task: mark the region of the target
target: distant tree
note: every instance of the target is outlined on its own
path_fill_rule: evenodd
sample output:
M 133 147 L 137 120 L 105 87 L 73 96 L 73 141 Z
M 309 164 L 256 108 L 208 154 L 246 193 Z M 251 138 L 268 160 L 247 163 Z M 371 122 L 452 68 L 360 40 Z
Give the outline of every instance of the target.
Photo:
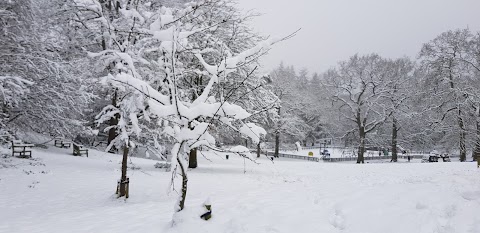
M 465 37 L 466 42 L 462 52 L 456 57 L 464 68 L 463 70 L 462 81 L 466 83 L 466 87 L 463 90 L 463 95 L 466 100 L 466 130 L 469 132 L 467 136 L 467 143 L 472 143 L 472 159 L 477 160 L 480 155 L 480 95 L 477 93 L 480 88 L 480 32 L 473 34 L 467 29 L 462 30 L 468 35 Z
M 392 161 L 396 163 L 398 159 L 397 154 L 399 132 L 403 127 L 404 122 L 410 120 L 411 113 L 408 112 L 413 110 L 409 108 L 409 99 L 415 96 L 415 92 L 411 91 L 414 89 L 412 77 L 413 79 L 414 64 L 410 59 L 406 58 L 391 60 L 387 60 L 386 65 L 386 78 L 387 88 L 391 90 L 385 93 L 383 99 L 384 108 L 390 112 L 391 130 L 391 141 L 390 143 L 392 155 Z
M 353 133 L 358 133 L 358 156 L 357 163 L 364 163 L 364 157 L 367 134 L 375 130 L 378 126 L 382 124 L 392 115 L 392 111 L 382 105 L 381 101 L 387 94 L 391 92 L 390 81 L 385 79 L 387 72 L 386 63 L 384 59 L 375 54 L 365 56 L 355 55 L 346 61 L 340 62 L 338 68 L 331 69 L 325 73 L 325 85 L 330 88 L 332 94 L 331 98 L 342 117 L 348 120 L 348 125 L 354 122 L 354 127 L 349 129 L 345 135 Z
M 458 138 L 458 145 L 460 152 L 460 161 L 466 161 L 466 144 L 467 132 L 466 119 L 469 111 L 468 90 L 470 86 L 466 73 L 468 65 L 461 59 L 466 56 L 469 38 L 471 35 L 468 30 L 457 30 L 443 33 L 428 43 L 424 45 L 420 53 L 421 64 L 426 71 L 423 81 L 424 85 L 424 97 L 431 114 L 431 124 L 436 127 L 437 131 L 442 131 L 448 141 L 455 134 Z
M 302 111 L 306 110 L 303 93 L 305 90 L 300 90 L 301 84 L 297 81 L 299 80 L 293 67 L 285 67 L 282 62 L 279 67 L 272 71 L 270 75 L 271 82 L 270 86 L 273 92 L 279 98 L 279 102 L 276 105 L 276 113 L 272 113 L 270 118 L 274 126 L 272 129 L 275 136 L 274 140 L 275 142 L 275 148 L 274 152 L 275 156 L 278 156 L 281 138 L 282 135 L 292 143 L 296 141 L 304 141 L 308 132 L 310 129 L 309 125 L 301 118 Z M 304 70 L 304 75 L 306 75 L 306 70 Z M 305 82 L 308 82 L 305 76 Z

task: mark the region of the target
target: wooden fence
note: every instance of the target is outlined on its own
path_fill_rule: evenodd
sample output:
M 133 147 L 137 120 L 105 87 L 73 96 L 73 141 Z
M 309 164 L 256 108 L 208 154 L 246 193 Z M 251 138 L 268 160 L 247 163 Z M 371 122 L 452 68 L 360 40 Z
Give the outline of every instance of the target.
M 306 161 L 319 162 L 320 160 L 321 159 L 317 157 L 313 157 L 297 155 L 283 153 L 279 153 L 278 156 L 280 157 L 293 159 L 308 160 Z M 268 152 L 267 150 L 267 156 L 273 156 L 274 152 Z
M 357 161 L 357 156 L 353 156 L 345 157 L 334 158 L 322 156 L 321 158 L 317 157 L 313 157 L 283 153 L 279 153 L 279 157 L 285 158 L 305 160 L 309 161 L 318 162 L 321 160 L 325 162 L 336 162 L 353 161 Z M 374 153 L 368 153 L 370 154 L 365 154 L 364 160 L 366 161 L 373 160 L 391 160 L 391 155 L 385 156 L 370 156 Z M 398 159 L 407 159 L 409 155 L 411 159 L 422 159 L 424 155 L 425 154 L 416 153 L 412 153 L 410 154 L 400 154 L 398 155 Z M 268 151 L 262 151 L 263 155 L 265 153 L 269 156 L 273 156 L 274 152 Z M 451 158 L 460 157 L 457 155 L 450 155 Z
M 335 162 L 352 161 L 357 161 L 357 157 L 348 157 L 332 158 L 323 156 L 321 159 L 325 162 Z M 371 156 L 367 157 L 364 157 L 364 159 L 365 161 L 370 160 L 389 159 L 391 159 L 391 156 Z
M 321 159 L 326 162 L 336 162 L 351 161 L 355 161 L 357 160 L 357 156 L 351 157 L 331 158 L 323 156 Z M 391 160 L 392 156 L 388 155 L 390 156 L 368 156 L 364 157 L 365 162 L 366 161 L 371 160 L 379 160 L 383 159 L 387 160 Z M 422 159 L 424 155 L 422 154 L 412 154 L 408 155 L 397 155 L 398 159 L 408 159 L 408 157 L 409 155 L 411 159 Z M 460 156 L 451 156 L 450 154 L 450 158 L 455 158 Z

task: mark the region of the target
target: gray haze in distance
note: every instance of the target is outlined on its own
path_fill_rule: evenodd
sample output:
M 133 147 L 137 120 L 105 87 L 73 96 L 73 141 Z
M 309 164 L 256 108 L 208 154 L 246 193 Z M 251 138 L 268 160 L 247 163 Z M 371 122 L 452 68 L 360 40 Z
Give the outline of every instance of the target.
M 311 72 L 322 72 L 331 67 L 336 65 L 338 61 L 346 59 L 357 52 L 362 54 L 375 52 L 385 57 L 393 58 L 405 56 L 416 58 L 421 46 L 443 32 L 452 29 L 469 27 L 473 31 L 480 31 L 480 0 L 298 0 L 294 1 L 282 0 L 239 0 L 239 8 L 246 10 L 253 10 L 263 14 L 250 22 L 255 30 L 263 35 L 271 35 L 277 37 L 285 36 L 299 28 L 303 28 L 297 36 L 274 47 L 269 55 L 263 58 L 262 63 L 265 66 L 261 69 L 266 72 L 275 67 L 282 61 L 297 68 L 306 68 Z

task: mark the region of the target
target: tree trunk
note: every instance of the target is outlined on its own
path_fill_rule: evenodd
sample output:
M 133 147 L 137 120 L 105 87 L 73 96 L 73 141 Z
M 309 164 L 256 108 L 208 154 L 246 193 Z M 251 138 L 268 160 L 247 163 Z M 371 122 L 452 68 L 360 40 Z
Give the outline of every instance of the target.
M 465 162 L 466 160 L 466 144 L 465 146 L 466 131 L 464 126 L 464 122 L 462 117 L 461 116 L 461 110 L 459 110 L 458 113 L 459 114 L 458 118 L 458 122 L 460 130 L 459 146 L 460 148 L 460 160 L 461 162 Z
M 462 112 L 460 107 L 458 103 L 457 105 L 458 113 L 458 123 L 460 131 L 459 136 L 460 161 L 462 162 L 466 161 L 466 148 L 465 144 L 466 132 L 464 125 L 464 121 L 462 117 Z M 453 80 L 452 65 L 452 60 L 450 60 L 449 63 L 449 69 L 450 75 L 449 73 L 450 84 L 450 88 L 455 91 L 454 89 L 455 87 Z M 454 96 L 456 101 L 458 102 L 458 96 L 456 92 L 454 92 Z M 455 52 L 453 55 L 455 56 Z
M 480 110 L 477 110 L 478 118 L 477 116 L 476 125 L 476 133 L 475 146 L 472 157 L 473 157 L 473 160 L 476 161 L 479 159 L 480 159 L 480 118 Z
M 188 168 L 196 168 L 198 166 L 197 159 L 197 148 L 193 148 L 195 149 L 191 149 L 189 155 L 189 164 Z
M 117 136 L 116 128 L 111 126 L 114 126 L 118 124 L 118 116 L 116 115 L 110 119 L 109 122 L 109 126 L 113 128 L 111 128 L 109 129 L 107 142 L 109 146 L 110 144 Z M 115 89 L 112 98 L 112 106 L 117 106 L 117 89 Z M 115 146 L 112 146 L 110 150 L 109 149 L 109 153 L 114 153 L 116 150 Z
M 261 150 L 261 141 L 259 141 L 257 145 L 257 158 L 260 158 Z
M 182 183 L 181 196 L 178 204 L 179 206 L 178 212 L 184 209 L 185 202 L 187 193 L 188 175 L 187 177 L 186 171 L 180 158 L 180 156 L 178 153 L 177 158 L 177 162 L 180 168 L 182 179 Z
M 279 151 L 280 137 L 280 133 L 278 129 L 275 134 L 275 144 L 274 157 L 278 158 L 279 156 Z
M 274 157 L 277 158 L 279 157 L 279 151 L 280 137 L 280 133 L 281 121 L 280 123 L 281 108 L 279 105 L 277 108 L 277 113 L 279 117 L 279 119 L 276 124 L 275 139 L 275 144 Z
M 479 140 L 480 134 L 478 134 L 477 137 L 475 146 L 474 150 L 472 154 L 472 157 L 473 161 L 476 161 L 480 159 L 480 138 Z
M 392 160 L 393 162 L 397 162 L 398 159 L 397 154 L 397 133 L 398 135 L 397 121 L 395 117 L 394 117 L 392 121 L 392 139 L 391 144 L 392 156 Z
M 360 141 L 359 144 L 358 153 L 357 164 L 362 163 L 364 163 L 364 159 L 365 145 L 365 138 L 366 134 L 365 133 L 365 129 L 364 127 L 360 127 L 359 132 L 359 137 Z
M 465 140 L 466 134 L 463 130 L 460 134 L 460 160 L 461 162 L 465 162 L 466 160 L 466 149 Z
M 106 50 L 106 42 L 104 37 L 102 37 L 102 42 L 101 42 L 103 50 Z M 103 26 L 102 27 L 103 29 Z
M 127 145 L 126 144 L 123 148 L 123 154 L 121 172 L 121 176 L 119 188 L 119 192 L 118 197 L 121 197 L 126 196 L 127 174 L 127 164 L 128 160 L 129 146 Z

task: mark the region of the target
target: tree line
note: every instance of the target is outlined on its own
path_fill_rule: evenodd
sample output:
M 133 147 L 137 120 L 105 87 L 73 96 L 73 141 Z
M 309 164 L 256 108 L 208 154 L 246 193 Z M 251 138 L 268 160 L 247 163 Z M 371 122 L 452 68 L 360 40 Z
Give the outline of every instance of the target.
M 467 29 L 458 29 L 445 32 L 423 45 L 416 60 L 406 57 L 396 59 L 384 58 L 376 54 L 360 55 L 356 54 L 332 68 L 320 74 L 315 73 L 306 78 L 308 71 L 304 69 L 297 73 L 293 67 L 281 64 L 270 75 L 283 109 L 281 115 L 282 120 L 277 124 L 275 130 L 283 135 L 284 142 L 303 141 L 305 145 L 321 138 L 332 138 L 345 145 L 357 148 L 358 163 L 363 163 L 366 148 L 388 148 L 392 153 L 393 161 L 397 161 L 398 149 L 407 150 L 427 150 L 438 149 L 459 155 L 461 161 L 466 161 L 470 151 L 474 161 L 480 154 L 480 100 L 478 92 L 480 85 L 480 33 L 474 33 Z

